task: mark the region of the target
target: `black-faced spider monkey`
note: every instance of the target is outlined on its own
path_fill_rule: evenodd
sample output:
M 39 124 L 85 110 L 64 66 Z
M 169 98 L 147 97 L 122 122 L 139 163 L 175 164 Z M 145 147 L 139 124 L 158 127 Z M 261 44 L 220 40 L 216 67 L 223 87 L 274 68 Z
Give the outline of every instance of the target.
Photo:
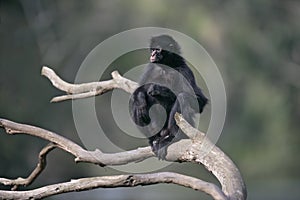
M 186 120 L 194 126 L 193 117 L 195 113 L 201 113 L 208 100 L 204 95 L 201 90 L 196 84 L 195 78 L 193 73 L 181 56 L 179 45 L 173 38 L 167 35 L 161 35 L 151 38 L 150 47 L 151 53 L 150 58 L 150 62 L 147 66 L 139 82 L 139 86 L 132 95 L 130 101 L 130 113 L 133 120 L 139 127 L 142 132 L 148 139 L 153 151 L 158 157 L 160 159 L 164 159 L 167 153 L 166 148 L 172 143 L 186 137 L 180 130 L 176 123 L 174 116 L 176 112 L 181 113 Z M 164 109 L 165 115 L 157 107 L 151 108 L 154 104 L 160 104 Z M 165 121 L 161 124 L 162 116 L 167 116 Z

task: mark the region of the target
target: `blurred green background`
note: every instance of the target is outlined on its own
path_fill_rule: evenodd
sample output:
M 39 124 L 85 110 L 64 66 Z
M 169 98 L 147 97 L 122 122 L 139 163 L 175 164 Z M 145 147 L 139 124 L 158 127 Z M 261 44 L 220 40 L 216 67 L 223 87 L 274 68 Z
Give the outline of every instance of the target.
M 54 131 L 81 144 L 76 132 L 72 116 L 71 101 L 49 104 L 50 98 L 61 93 L 50 85 L 49 81 L 40 75 L 42 65 L 49 65 L 65 80 L 72 82 L 80 65 L 89 52 L 98 44 L 114 34 L 136 27 L 153 26 L 169 28 L 179 31 L 197 40 L 209 53 L 221 71 L 225 84 L 228 102 L 226 123 L 218 144 L 237 164 L 246 182 L 249 200 L 300 200 L 300 161 L 299 157 L 300 147 L 300 92 L 300 2 L 289 0 L 228 0 L 190 1 L 168 0 L 90 1 L 47 0 L 39 1 L 19 0 L 0 0 L 0 117 L 35 125 Z M 36 165 L 38 152 L 47 143 L 39 139 L 24 135 L 8 136 L 0 129 L 0 177 L 14 178 L 28 175 Z M 84 192 L 59 195 L 47 199 L 101 199 L 105 200 L 116 199 L 212 199 L 206 195 L 189 189 L 171 185 L 156 185 L 147 187 L 112 189 L 100 189 Z M 59 150 L 55 151 L 49 155 L 47 168 L 30 188 L 87 176 L 119 174 L 118 171 L 86 164 L 74 164 L 73 157 Z M 191 164 L 173 164 L 162 171 L 173 171 L 194 176 L 215 182 L 214 178 L 203 169 Z M 101 107 L 106 107 L 111 93 L 96 98 L 100 105 L 97 112 L 101 114 Z M 131 68 L 129 59 L 117 63 L 124 68 L 119 71 L 123 73 Z M 111 132 L 118 133 L 112 126 Z M 128 144 L 128 140 L 118 142 Z M 126 146 L 129 150 L 135 146 Z

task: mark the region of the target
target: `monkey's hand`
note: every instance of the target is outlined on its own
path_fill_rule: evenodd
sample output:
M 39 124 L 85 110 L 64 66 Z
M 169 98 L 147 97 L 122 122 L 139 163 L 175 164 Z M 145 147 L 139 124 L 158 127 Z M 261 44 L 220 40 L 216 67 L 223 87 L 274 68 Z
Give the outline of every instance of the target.
M 151 120 L 149 115 L 149 111 L 146 100 L 145 93 L 141 92 L 137 92 L 139 93 L 134 93 L 132 98 L 130 100 L 130 113 L 133 120 L 137 125 L 141 126 L 145 126 L 149 124 Z

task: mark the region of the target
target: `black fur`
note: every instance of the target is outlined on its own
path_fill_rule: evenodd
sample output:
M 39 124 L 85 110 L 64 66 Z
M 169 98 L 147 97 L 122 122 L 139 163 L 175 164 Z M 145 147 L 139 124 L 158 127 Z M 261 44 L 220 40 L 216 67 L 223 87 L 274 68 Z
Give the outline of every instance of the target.
M 186 120 L 193 125 L 193 117 L 196 112 L 201 113 L 208 100 L 204 95 L 201 90 L 196 84 L 195 78 L 193 73 L 184 60 L 180 55 L 180 48 L 176 41 L 171 37 L 167 35 L 162 35 L 151 38 L 150 46 L 151 54 L 150 61 L 139 83 L 139 86 L 132 95 L 130 101 L 130 108 L 131 116 L 135 123 L 140 126 L 140 130 L 148 137 L 152 149 L 159 158 L 164 159 L 166 155 L 166 149 L 168 145 L 185 137 L 176 124 L 174 117 L 175 113 L 177 112 L 181 113 Z M 161 111 L 154 109 L 153 115 L 151 119 L 149 111 L 151 107 L 156 104 L 160 104 L 165 110 L 167 119 L 162 124 Z

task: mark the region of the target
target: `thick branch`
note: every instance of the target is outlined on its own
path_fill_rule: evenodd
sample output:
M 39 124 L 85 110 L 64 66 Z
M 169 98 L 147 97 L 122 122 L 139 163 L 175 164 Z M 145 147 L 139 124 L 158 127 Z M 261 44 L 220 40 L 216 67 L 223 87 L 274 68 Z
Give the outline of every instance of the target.
M 191 188 L 197 190 L 202 191 L 212 196 L 216 200 L 225 200 L 227 199 L 221 190 L 213 184 L 191 177 L 175 173 L 167 172 L 160 172 L 162 173 L 144 174 L 122 175 L 85 178 L 74 180 L 68 182 L 51 185 L 28 191 L 0 191 L 0 198 L 3 199 L 39 199 L 54 195 L 68 192 L 88 190 L 96 188 L 101 188 L 130 187 L 149 185 L 161 183 L 171 183 Z
M 75 160 L 77 162 L 88 162 L 96 164 L 101 166 L 110 165 L 121 165 L 143 160 L 153 156 L 155 156 L 150 147 L 139 148 L 135 150 L 111 154 L 104 153 L 97 149 L 94 151 L 87 151 L 77 144 L 53 132 L 37 127 L 18 123 L 14 122 L 4 119 L 0 119 L 0 127 L 4 127 L 8 134 L 26 134 L 41 138 L 53 143 L 57 145 L 57 147 L 65 151 L 70 153 L 76 157 Z
M 220 182 L 223 190 L 230 200 L 242 200 L 246 199 L 246 192 L 243 180 L 238 170 L 231 160 L 218 148 L 216 146 L 207 154 L 204 148 L 199 148 L 203 141 L 198 139 L 204 138 L 203 132 L 202 134 L 199 130 L 198 133 L 201 137 L 196 137 L 192 140 L 188 139 L 182 140 L 169 146 L 166 158 L 169 161 L 174 161 L 195 162 L 204 165 L 207 169 L 213 173 Z M 55 133 L 36 127 L 17 123 L 4 119 L 0 119 L 0 126 L 4 127 L 7 133 L 12 134 L 19 133 L 23 133 L 39 137 L 54 143 L 60 148 L 72 154 L 76 157 L 75 161 L 82 162 L 89 162 L 103 166 L 106 165 L 120 165 L 136 161 L 141 161 L 154 155 L 150 147 L 140 148 L 130 151 L 111 154 L 107 154 L 103 153 L 99 150 L 92 151 L 88 151 L 71 141 Z M 180 115 L 176 115 L 176 119 L 179 126 L 185 132 L 194 132 L 197 130 L 190 126 Z M 200 155 L 207 155 L 204 157 Z
M 168 148 L 166 159 L 169 161 L 192 162 L 204 165 L 207 169 L 213 173 L 222 185 L 222 190 L 228 198 L 214 197 L 216 199 L 246 200 L 246 189 L 242 178 L 238 170 L 232 161 L 217 147 L 210 143 L 205 134 L 200 132 L 192 127 L 178 114 L 176 120 L 179 126 L 191 139 L 185 139 L 175 143 L 171 144 Z M 58 147 L 74 155 L 76 162 L 89 162 L 103 166 L 108 165 L 121 165 L 146 159 L 155 155 L 149 147 L 139 148 L 135 150 L 111 154 L 104 153 L 97 149 L 94 151 L 87 151 L 75 143 L 53 132 L 36 127 L 28 125 L 16 123 L 5 119 L 0 119 L 0 126 L 4 127 L 7 133 L 12 134 L 24 133 L 30 135 L 42 138 L 53 143 Z M 83 98 L 97 95 L 116 88 L 120 88 L 132 94 L 137 85 L 136 83 L 122 77 L 116 72 L 112 73 L 113 79 L 107 81 L 79 84 L 71 84 L 64 81 L 57 76 L 54 71 L 47 67 L 43 67 L 42 74 L 49 78 L 53 85 L 57 88 L 69 94 L 52 99 L 58 101 L 77 98 Z M 52 186 L 49 186 L 26 192 L 39 191 L 40 194 L 46 187 L 50 192 Z M 211 151 L 207 152 L 205 148 L 199 148 L 204 144 L 213 147 Z M 124 178 L 124 176 L 113 176 L 109 178 L 106 177 L 107 180 L 115 180 L 114 178 L 120 177 Z M 211 186 L 205 187 L 199 190 L 205 191 L 209 189 L 211 196 Z M 64 190 L 65 184 L 75 184 L 71 182 L 69 183 L 62 183 L 61 185 Z M 8 194 L 10 191 L 0 191 L 0 194 Z M 110 187 L 111 183 L 103 184 L 103 187 Z M 22 192 L 11 193 L 14 195 L 22 194 Z M 173 179 L 167 183 L 177 183 Z M 66 192 L 65 190 L 61 191 L 58 187 L 58 193 Z M 92 185 L 95 179 L 90 179 Z M 82 190 L 94 188 L 84 188 L 84 184 Z M 77 189 L 70 188 L 70 192 Z M 195 182 L 190 181 L 192 186 Z M 150 184 L 161 183 L 155 182 Z M 102 187 L 96 185 L 95 187 Z M 54 185 L 57 187 L 60 185 Z
M 213 173 L 220 183 L 223 191 L 230 200 L 245 200 L 247 196 L 246 188 L 241 175 L 237 167 L 228 156 L 215 145 L 211 143 L 204 133 L 196 129 L 187 123 L 184 118 L 180 114 L 176 113 L 175 118 L 178 125 L 184 133 L 191 137 L 192 143 L 188 148 L 188 152 L 181 157 L 182 161 L 193 161 L 197 163 L 202 164 L 206 167 L 206 169 Z M 212 149 L 207 152 L 207 147 L 212 147 Z M 168 152 L 173 152 L 173 149 L 168 149 Z

